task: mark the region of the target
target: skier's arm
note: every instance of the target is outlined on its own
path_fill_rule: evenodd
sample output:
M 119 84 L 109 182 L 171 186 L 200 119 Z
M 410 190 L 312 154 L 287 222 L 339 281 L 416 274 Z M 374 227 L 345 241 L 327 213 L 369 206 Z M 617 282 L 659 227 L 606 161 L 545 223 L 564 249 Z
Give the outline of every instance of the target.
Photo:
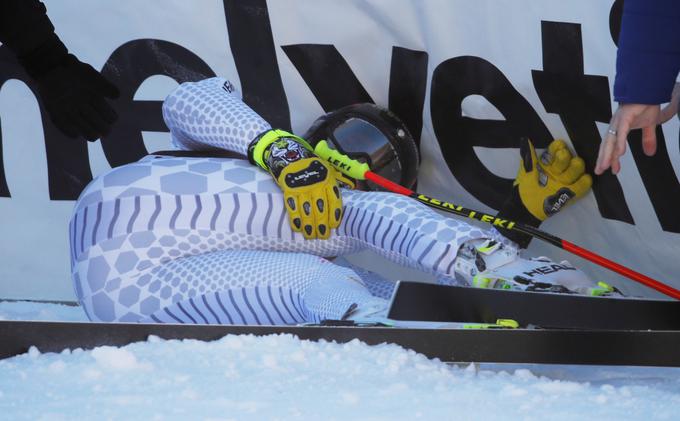
M 249 143 L 258 136 L 271 129 L 270 124 L 240 100 L 240 95 L 231 82 L 223 78 L 215 77 L 195 82 L 184 83 L 168 95 L 163 104 L 163 117 L 171 133 L 173 145 L 177 148 L 183 150 L 205 151 L 214 150 L 226 150 L 238 153 L 247 157 Z
M 248 156 L 251 162 L 269 173 L 280 187 L 284 196 L 284 204 L 293 230 L 302 233 L 306 239 L 328 239 L 332 230 L 340 225 L 342 214 L 342 200 L 338 183 L 352 185 L 350 181 L 323 160 L 316 157 L 305 140 L 292 134 L 279 130 L 273 130 L 267 122 L 241 100 L 239 94 L 228 80 L 221 78 L 212 78 L 193 83 L 184 83 L 167 97 L 163 106 L 163 115 L 172 135 L 173 142 L 177 148 L 188 150 L 227 150 Z
M 47 15 L 45 6 L 37 0 L 1 0 L 0 5 L 0 41 L 16 55 L 19 61 L 31 78 L 37 82 L 39 95 L 53 122 L 64 134 L 74 138 L 80 136 L 92 141 L 107 133 L 118 116 L 105 99 L 118 97 L 118 90 L 99 73 L 89 65 L 81 62 L 70 53 L 56 34 L 55 29 Z

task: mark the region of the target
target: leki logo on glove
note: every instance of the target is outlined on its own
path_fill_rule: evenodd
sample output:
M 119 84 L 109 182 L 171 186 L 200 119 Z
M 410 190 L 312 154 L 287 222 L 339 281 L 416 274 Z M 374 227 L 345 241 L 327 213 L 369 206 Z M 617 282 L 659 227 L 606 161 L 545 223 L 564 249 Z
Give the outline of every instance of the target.
M 550 216 L 560 211 L 571 199 L 575 197 L 575 193 L 569 189 L 563 188 L 558 190 L 555 195 L 549 196 L 545 201 L 544 206 L 544 210 L 546 215 Z
M 305 172 L 293 177 L 293 181 L 307 180 L 307 179 L 316 175 L 318 179 L 319 173 L 316 171 L 312 171 L 308 172 Z
M 301 187 L 311 185 L 322 181 L 328 177 L 328 170 L 318 161 L 313 161 L 308 167 L 301 171 L 297 172 L 293 172 L 285 175 L 285 184 L 292 188 Z

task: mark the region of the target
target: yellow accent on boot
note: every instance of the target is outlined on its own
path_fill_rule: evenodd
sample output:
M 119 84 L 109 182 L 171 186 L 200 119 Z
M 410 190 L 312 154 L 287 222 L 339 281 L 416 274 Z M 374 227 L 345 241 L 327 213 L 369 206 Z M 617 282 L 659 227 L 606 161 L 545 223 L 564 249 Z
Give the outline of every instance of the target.
M 479 288 L 489 288 L 489 284 L 493 281 L 493 279 L 480 276 L 480 274 L 473 276 L 473 281 L 472 283 L 474 287 Z
M 597 283 L 598 287 L 591 288 L 589 292 L 591 296 L 602 296 L 613 292 L 615 288 L 611 286 L 604 282 L 601 281 Z
M 516 321 L 512 319 L 497 319 L 496 324 L 503 327 L 516 329 L 514 328 L 519 328 L 519 323 Z
M 514 320 L 510 319 L 497 319 L 496 323 L 472 323 L 464 324 L 463 327 L 465 329 L 514 329 L 519 327 L 519 323 Z
M 497 250 L 501 247 L 501 243 L 496 241 L 490 240 L 486 240 L 486 241 L 478 246 L 476 246 L 476 250 L 485 255 L 488 255 Z

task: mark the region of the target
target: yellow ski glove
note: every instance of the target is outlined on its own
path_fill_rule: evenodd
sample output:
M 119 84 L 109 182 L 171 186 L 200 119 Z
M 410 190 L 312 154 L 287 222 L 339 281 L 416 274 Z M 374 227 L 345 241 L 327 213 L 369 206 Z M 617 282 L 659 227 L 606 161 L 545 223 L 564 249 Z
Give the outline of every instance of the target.
M 251 143 L 248 154 L 251 161 L 269 172 L 282 190 L 291 228 L 297 232 L 301 232 L 306 239 L 327 239 L 330 235 L 330 230 L 338 227 L 342 218 L 342 201 L 338 183 L 354 188 L 353 182 L 324 161 L 314 155 L 308 143 L 303 139 L 282 130 L 271 130 L 264 133 Z
M 554 140 L 542 155 L 540 161 L 530 140 L 523 138 L 520 145 L 521 163 L 514 185 L 518 188 L 521 201 L 525 208 L 536 218 L 542 221 L 556 213 L 572 201 L 583 197 L 591 187 L 592 179 L 590 175 L 585 173 L 585 164 L 582 158 L 573 155 L 563 140 Z
M 526 137 L 520 140 L 520 167 L 510 195 L 499 210 L 499 216 L 506 219 L 537 227 L 548 217 L 556 213 L 569 203 L 585 195 L 592 185 L 592 177 L 585 173 L 585 165 L 582 159 L 573 155 L 562 140 L 554 140 L 543 154 L 539 160 L 532 143 Z M 497 228 L 500 233 L 516 243 L 522 248 L 526 248 L 531 240 L 531 236 L 512 230 Z

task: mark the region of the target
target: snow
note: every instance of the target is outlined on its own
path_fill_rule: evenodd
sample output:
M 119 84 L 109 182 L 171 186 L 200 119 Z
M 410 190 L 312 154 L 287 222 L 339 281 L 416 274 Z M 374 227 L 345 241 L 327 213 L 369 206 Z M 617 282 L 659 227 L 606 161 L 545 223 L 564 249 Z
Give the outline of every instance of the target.
M 0 411 L 3 419 L 218 419 L 222 420 L 301 419 L 423 420 L 472 419 L 487 420 L 530 419 L 667 420 L 680 419 L 680 369 L 667 368 L 481 364 L 477 365 L 449 365 L 395 345 L 369 346 L 356 340 L 345 344 L 303 341 L 291 335 L 272 335 L 263 337 L 230 335 L 213 342 L 166 340 L 156 338 L 122 347 L 100 347 L 93 350 L 69 350 L 58 353 L 42 353 L 34 347 L 25 354 L 0 361 Z M 15 319 L 20 315 L 64 317 L 71 321 L 79 316 L 79 308 L 35 303 L 0 303 L 0 318 Z
M 38 320 L 49 321 L 88 321 L 87 317 L 80 307 L 73 305 L 19 301 L 0 301 L 0 320 L 27 320 L 34 321 Z

